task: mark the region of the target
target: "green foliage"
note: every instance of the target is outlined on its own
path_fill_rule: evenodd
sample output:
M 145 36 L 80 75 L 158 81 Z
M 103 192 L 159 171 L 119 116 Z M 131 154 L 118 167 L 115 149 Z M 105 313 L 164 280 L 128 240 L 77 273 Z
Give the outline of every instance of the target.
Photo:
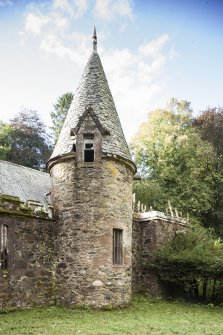
M 9 154 L 10 150 L 10 136 L 12 132 L 12 130 L 11 126 L 7 124 L 0 121 L 0 159 L 3 160 L 7 159 L 7 155 Z
M 0 324 L 1 334 L 8 335 L 35 335 L 39 334 L 48 335 L 72 335 L 76 334 L 85 335 L 114 335 L 118 334 L 129 335 L 171 335 L 175 334 L 182 335 L 222 335 L 223 331 L 222 316 L 222 308 L 211 305 L 206 306 L 184 303 L 176 301 L 168 301 L 149 299 L 142 296 L 138 296 L 133 299 L 132 305 L 127 308 L 109 311 L 83 310 L 56 307 L 31 309 L 4 314 L 0 314 Z
M 178 234 L 159 251 L 159 256 L 162 258 L 167 258 L 170 260 L 190 262 L 199 265 L 202 263 L 211 266 L 214 264 L 218 264 L 219 270 L 221 266 L 223 271 L 223 246 L 222 241 L 214 236 L 212 230 L 203 228 L 203 227 L 197 225 L 187 229 L 183 232 Z M 207 267 L 204 271 L 208 271 Z
M 146 204 L 148 209 L 151 208 L 148 206 L 152 206 L 154 209 L 165 210 L 166 197 L 165 196 L 162 190 L 162 188 L 156 181 L 148 179 L 141 181 L 135 181 L 134 184 L 134 189 L 133 191 L 136 195 L 136 199 L 142 203 L 142 204 Z
M 73 99 L 73 93 L 69 92 L 67 92 L 58 98 L 56 104 L 54 104 L 54 111 L 51 112 L 51 117 L 53 125 L 52 130 L 53 130 L 53 134 L 55 141 L 56 141 L 59 135 L 65 119 L 68 111 L 70 107 L 71 103 Z
M 193 126 L 200 130 L 200 133 L 203 139 L 208 141 L 212 143 L 217 153 L 222 156 L 223 154 L 223 145 L 222 147 L 223 139 L 223 107 L 218 107 L 220 108 L 209 108 L 201 112 L 197 117 L 193 118 L 192 123 L 193 121 Z
M 192 127 L 190 103 L 171 99 L 165 110 L 156 110 L 150 114 L 148 119 L 140 128 L 132 143 L 132 148 L 136 163 L 145 181 L 136 183 L 135 188 L 136 195 L 146 205 L 155 207 L 160 210 L 165 210 L 168 199 L 180 211 L 188 214 L 198 220 L 213 207 L 214 201 L 214 193 L 212 188 L 213 182 L 213 172 L 216 159 L 216 155 L 211 144 L 203 140 L 198 132 Z M 144 192 L 147 186 L 153 185 L 153 191 Z
M 200 226 L 195 226 L 185 230 L 185 231 L 177 234 L 172 240 L 167 243 L 158 251 L 156 259 L 153 263 L 149 265 L 155 268 L 163 280 L 174 282 L 180 285 L 183 285 L 184 289 L 190 293 L 192 288 L 193 294 L 197 299 L 200 294 L 199 287 L 202 283 L 202 297 L 206 299 L 208 283 L 211 284 L 212 290 L 212 299 L 216 299 L 216 283 L 223 280 L 223 244 L 220 238 L 216 238 L 213 234 L 212 230 L 204 228 Z
M 50 138 L 46 132 L 46 127 L 40 118 L 37 112 L 32 110 L 24 109 L 19 113 L 11 120 L 10 124 L 0 124 L 0 158 L 17 164 L 37 169 L 43 168 L 42 167 L 50 156 L 52 148 Z
M 212 177 L 212 187 L 214 199 L 214 204 L 208 211 L 205 215 L 202 220 L 206 226 L 214 227 L 217 232 L 223 237 L 223 144 L 223 108 L 209 108 L 202 112 L 198 116 L 193 119 L 193 127 L 200 132 L 201 136 L 203 140 L 208 141 L 212 144 L 216 154 L 216 158 L 214 168 L 211 173 Z

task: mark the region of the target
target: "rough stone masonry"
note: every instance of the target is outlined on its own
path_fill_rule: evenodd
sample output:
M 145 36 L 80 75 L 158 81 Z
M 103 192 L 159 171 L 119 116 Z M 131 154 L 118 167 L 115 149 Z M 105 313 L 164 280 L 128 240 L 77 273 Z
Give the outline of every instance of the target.
M 148 293 L 160 295 L 163 289 L 156 276 L 147 272 L 143 266 L 145 260 L 151 258 L 152 254 L 166 239 L 171 238 L 180 225 L 167 217 L 158 217 L 144 221 L 145 217 L 138 216 L 132 222 L 132 183 L 136 168 L 131 158 L 115 106 L 100 59 L 96 49 L 97 41 L 96 32 L 93 34 L 93 51 L 87 64 L 53 152 L 47 164 L 49 174 L 6 162 L 0 162 L 0 285 L 0 307 L 24 307 L 40 305 L 86 305 L 99 308 L 125 307 L 131 300 L 132 288 L 137 291 L 143 287 Z

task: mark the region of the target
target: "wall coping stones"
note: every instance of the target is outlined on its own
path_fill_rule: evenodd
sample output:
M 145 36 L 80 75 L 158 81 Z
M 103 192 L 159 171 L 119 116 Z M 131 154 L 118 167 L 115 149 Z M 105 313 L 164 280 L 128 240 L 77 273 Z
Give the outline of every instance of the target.
M 5 194 L 0 194 L 0 215 L 12 216 L 35 217 L 43 219 L 52 219 L 52 206 L 50 205 L 43 205 L 39 202 L 41 201 L 32 200 L 28 200 L 25 202 L 21 201 L 19 197 L 15 197 Z
M 188 221 L 184 218 L 178 217 L 172 217 L 172 216 L 159 211 L 150 211 L 148 212 L 138 213 L 134 213 L 133 216 L 133 220 L 142 222 L 147 221 L 158 220 L 167 221 L 171 223 L 177 223 L 181 225 L 188 226 L 190 226 L 189 225 Z

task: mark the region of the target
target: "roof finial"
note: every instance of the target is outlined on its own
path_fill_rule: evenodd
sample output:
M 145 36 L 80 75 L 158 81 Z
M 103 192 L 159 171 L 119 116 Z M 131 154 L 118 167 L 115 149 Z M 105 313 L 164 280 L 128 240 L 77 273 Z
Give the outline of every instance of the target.
M 93 41 L 93 52 L 97 52 L 97 40 L 96 29 L 94 25 Z

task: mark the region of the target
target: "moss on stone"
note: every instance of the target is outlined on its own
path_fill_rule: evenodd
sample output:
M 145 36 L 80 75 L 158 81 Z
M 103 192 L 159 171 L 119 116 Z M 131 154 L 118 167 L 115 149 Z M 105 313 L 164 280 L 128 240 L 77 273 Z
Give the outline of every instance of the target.
M 30 217 L 30 218 L 32 217 L 44 219 L 53 220 L 47 216 L 48 217 L 44 216 L 41 216 L 37 215 L 31 211 L 27 213 L 23 212 L 15 211 L 16 210 L 11 210 L 0 208 L 0 213 L 4 215 L 4 214 L 11 217 Z
M 31 214 L 32 210 L 32 209 L 25 204 L 23 203 L 21 203 L 19 209 L 22 211 L 26 212 L 30 212 Z
M 0 196 L 0 200 L 4 200 L 12 202 L 20 203 L 21 202 L 19 197 L 12 196 L 4 194 L 1 194 Z

